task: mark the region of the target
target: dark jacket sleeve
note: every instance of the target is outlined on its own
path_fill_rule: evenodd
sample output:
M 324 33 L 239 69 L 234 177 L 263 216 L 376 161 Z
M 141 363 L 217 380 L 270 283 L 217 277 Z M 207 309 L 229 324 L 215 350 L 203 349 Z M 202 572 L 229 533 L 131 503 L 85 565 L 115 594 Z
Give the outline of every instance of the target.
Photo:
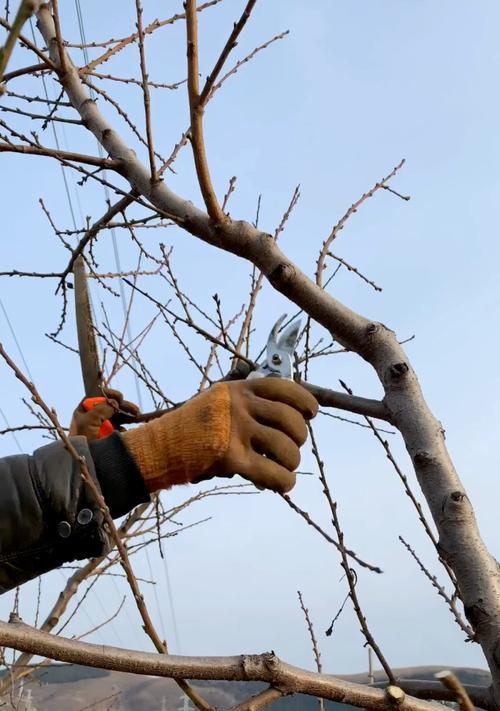
M 35 450 L 32 456 L 20 455 L 0 459 L 0 594 L 66 562 L 104 555 L 111 547 L 111 540 L 103 525 L 103 515 L 90 489 L 83 481 L 78 463 L 67 451 L 60 441 Z M 103 443 L 91 450 L 85 437 L 75 437 L 71 439 L 79 453 L 85 457 L 90 474 L 102 490 L 110 496 L 109 506 L 113 515 L 121 515 L 141 501 L 148 501 L 148 495 L 132 460 L 126 451 L 118 435 L 111 435 L 107 444 Z

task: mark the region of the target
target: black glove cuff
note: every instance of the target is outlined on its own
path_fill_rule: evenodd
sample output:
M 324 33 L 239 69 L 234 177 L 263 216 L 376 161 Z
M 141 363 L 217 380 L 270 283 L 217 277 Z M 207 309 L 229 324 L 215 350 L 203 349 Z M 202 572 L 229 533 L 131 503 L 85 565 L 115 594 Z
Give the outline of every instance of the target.
M 121 437 L 118 433 L 114 433 L 106 438 L 89 442 L 89 447 L 94 463 L 98 480 L 105 500 L 113 518 L 117 518 L 127 513 L 137 505 L 150 501 L 150 497 L 139 470 L 124 444 Z

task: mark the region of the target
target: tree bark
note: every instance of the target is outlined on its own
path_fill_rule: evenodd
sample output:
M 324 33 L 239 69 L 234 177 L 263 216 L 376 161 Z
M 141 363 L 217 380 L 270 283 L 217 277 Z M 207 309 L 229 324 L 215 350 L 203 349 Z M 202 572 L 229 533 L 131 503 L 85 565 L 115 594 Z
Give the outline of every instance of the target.
M 351 683 L 329 675 L 310 672 L 283 662 L 273 653 L 242 655 L 230 657 L 186 657 L 175 655 L 162 655 L 82 642 L 44 633 L 15 619 L 9 623 L 0 622 L 0 637 L 2 645 L 65 662 L 118 671 L 177 679 L 245 681 L 263 681 L 286 693 L 302 693 L 360 707 L 368 707 L 376 711 L 387 711 L 388 703 L 385 691 L 364 685 Z M 436 711 L 436 706 L 430 702 L 406 696 L 398 708 L 402 711 Z

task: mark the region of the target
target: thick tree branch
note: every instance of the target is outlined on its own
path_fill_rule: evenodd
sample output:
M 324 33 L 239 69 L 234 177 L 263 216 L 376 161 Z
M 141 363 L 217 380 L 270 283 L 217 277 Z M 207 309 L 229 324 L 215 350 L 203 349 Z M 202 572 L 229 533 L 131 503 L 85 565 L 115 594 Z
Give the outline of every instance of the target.
M 444 686 L 441 682 L 435 681 L 398 678 L 398 686 L 406 693 L 417 698 L 429 700 L 444 701 L 456 701 L 456 693 Z M 476 707 L 492 711 L 495 707 L 490 687 L 483 687 L 476 685 L 463 685 L 464 689 Z M 387 686 L 387 681 L 375 682 L 374 687 L 383 687 Z
M 0 644 L 24 652 L 28 652 L 60 661 L 111 670 L 178 679 L 188 678 L 194 680 L 264 681 L 286 693 L 302 693 L 361 707 L 368 707 L 374 711 L 387 711 L 387 698 L 383 690 L 344 681 L 331 676 L 310 672 L 283 662 L 272 653 L 257 655 L 243 655 L 231 657 L 185 657 L 174 655 L 162 655 L 82 642 L 48 634 L 29 626 L 14 618 L 10 623 L 0 622 Z M 433 704 L 407 696 L 399 708 L 403 711 L 436 711 Z
M 225 221 L 226 217 L 219 203 L 211 180 L 206 153 L 203 131 L 203 116 L 204 108 L 200 99 L 199 86 L 198 40 L 197 23 L 197 12 L 195 0 L 186 0 L 187 54 L 188 78 L 188 89 L 191 124 L 191 140 L 194 158 L 199 184 L 208 213 L 217 224 Z
M 383 401 L 380 401 L 351 395 L 312 384 L 308 381 L 303 381 L 300 383 L 315 396 L 319 404 L 326 407 L 332 407 L 358 414 L 367 416 L 391 422 L 390 414 Z
M 461 711 L 475 711 L 474 705 L 466 690 L 455 674 L 449 670 L 444 670 L 435 674 L 435 678 L 439 681 L 454 695 L 454 699 L 458 704 Z

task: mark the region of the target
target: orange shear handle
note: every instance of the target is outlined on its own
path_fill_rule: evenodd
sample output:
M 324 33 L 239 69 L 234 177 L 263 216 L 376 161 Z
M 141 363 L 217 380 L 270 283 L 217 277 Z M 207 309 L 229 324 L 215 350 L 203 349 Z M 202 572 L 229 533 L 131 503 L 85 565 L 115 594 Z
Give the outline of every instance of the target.
M 91 397 L 87 398 L 82 402 L 82 406 L 85 411 L 89 411 L 98 405 L 106 402 L 106 398 L 101 396 L 99 397 Z M 104 421 L 101 425 L 99 430 L 98 437 L 100 439 L 107 437 L 114 432 L 115 429 L 111 421 L 109 419 Z

